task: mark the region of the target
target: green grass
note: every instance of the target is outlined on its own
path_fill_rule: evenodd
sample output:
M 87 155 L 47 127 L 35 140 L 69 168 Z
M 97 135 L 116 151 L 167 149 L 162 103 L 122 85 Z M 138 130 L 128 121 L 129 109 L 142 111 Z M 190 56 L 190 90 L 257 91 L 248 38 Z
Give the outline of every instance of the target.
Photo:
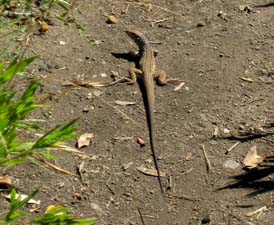
M 0 0 L 0 122 L 0 167 L 10 167 L 30 161 L 34 162 L 38 160 L 44 162 L 49 159 L 56 158 L 55 150 L 62 151 L 77 152 L 66 145 L 67 142 L 77 137 L 75 125 L 76 119 L 73 120 L 64 125 L 58 125 L 54 128 L 44 133 L 44 129 L 41 125 L 43 120 L 29 117 L 31 113 L 41 107 L 37 100 L 36 92 L 40 85 L 38 81 L 32 81 L 28 83 L 25 77 L 27 68 L 38 56 L 23 58 L 29 36 L 36 32 L 40 22 L 49 22 L 53 18 L 61 19 L 66 24 L 73 23 L 77 25 L 74 19 L 69 16 L 69 12 L 76 0 Z M 0 212 L 0 225 L 27 225 L 31 224 L 52 225 L 89 225 L 94 224 L 95 218 L 87 218 L 79 219 L 75 216 L 69 213 L 69 209 L 56 205 L 40 215 L 32 215 L 24 209 L 27 202 L 37 194 L 38 190 L 30 194 L 27 198 L 23 200 L 17 195 L 15 190 L 11 190 L 10 208 L 5 212 Z M 20 92 L 17 91 L 16 83 L 20 83 Z M 26 86 L 22 92 L 22 84 Z M 37 134 L 45 133 L 37 136 Z
M 69 209 L 56 205 L 51 207 L 42 215 L 31 218 L 31 216 L 22 209 L 27 203 L 31 199 L 37 194 L 38 190 L 37 190 L 32 193 L 26 198 L 23 200 L 20 199 L 20 195 L 17 195 L 15 190 L 13 189 L 11 192 L 10 204 L 10 208 L 3 219 L 0 218 L 0 225 L 18 225 L 16 224 L 25 225 L 37 224 L 42 225 L 90 225 L 94 224 L 95 220 L 94 218 L 77 218 L 73 215 L 69 213 Z
M 17 93 L 12 86 L 12 80 L 16 79 L 15 76 L 24 72 L 26 68 L 36 57 L 35 56 L 24 59 L 20 61 L 16 57 L 8 66 L 4 61 L 0 62 L 0 143 L 0 166 L 13 166 L 20 163 L 37 158 L 36 156 L 47 158 L 55 157 L 50 153 L 55 149 L 63 148 L 63 142 L 70 140 L 76 137 L 75 128 L 74 124 L 75 124 L 76 119 L 63 126 L 57 126 L 53 129 L 34 141 L 28 141 L 19 139 L 19 134 L 25 131 L 31 131 L 39 127 L 35 119 L 26 120 L 26 117 L 33 111 L 40 107 L 36 102 L 35 93 L 40 84 L 36 81 L 32 81 L 26 88 L 22 94 Z
M 9 63 L 0 60 L 0 150 L 0 166 L 12 166 L 32 160 L 36 160 L 41 158 L 46 159 L 55 158 L 53 150 L 70 150 L 64 143 L 77 137 L 75 125 L 76 120 L 73 120 L 65 125 L 60 125 L 49 131 L 35 140 L 26 140 L 26 137 L 20 139 L 22 133 L 27 132 L 29 133 L 36 130 L 40 127 L 37 123 L 38 119 L 28 119 L 30 113 L 42 106 L 36 103 L 36 91 L 39 87 L 39 82 L 35 81 L 31 81 L 22 93 L 17 93 L 15 84 L 16 80 L 19 75 L 24 75 L 26 68 L 38 57 L 35 56 L 24 59 L 17 57 Z M 69 214 L 69 210 L 60 206 L 55 206 L 42 215 L 31 219 L 28 213 L 21 211 L 27 203 L 37 192 L 36 191 L 29 195 L 27 199 L 21 200 L 16 195 L 15 189 L 11 193 L 10 208 L 5 217 L 0 219 L 0 225 L 30 224 L 53 225 L 89 225 L 94 223 L 94 218 L 76 219 L 73 215 Z
M 22 46 L 24 46 L 28 39 L 30 35 L 39 31 L 40 24 L 43 22 L 50 23 L 53 19 L 57 18 L 62 21 L 66 24 L 73 23 L 77 25 L 76 21 L 71 17 L 71 13 L 76 0 L 0 0 L 0 56 L 6 59 L 13 57 L 22 51 Z

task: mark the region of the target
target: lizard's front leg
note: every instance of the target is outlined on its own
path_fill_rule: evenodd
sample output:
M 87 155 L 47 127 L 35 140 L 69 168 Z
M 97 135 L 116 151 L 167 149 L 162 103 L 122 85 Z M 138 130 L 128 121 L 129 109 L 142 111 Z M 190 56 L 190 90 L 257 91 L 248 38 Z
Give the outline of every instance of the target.
M 137 77 L 143 74 L 142 70 L 138 69 L 134 67 L 130 67 L 132 68 L 129 68 L 129 72 L 130 78 L 128 82 L 126 83 L 128 84 L 132 84 L 136 83 L 137 79 Z
M 155 72 L 153 76 L 155 80 L 156 80 L 159 85 L 164 85 L 168 83 L 176 83 L 181 81 L 177 79 L 173 79 L 169 78 L 168 77 L 165 71 L 161 70 L 159 70 Z

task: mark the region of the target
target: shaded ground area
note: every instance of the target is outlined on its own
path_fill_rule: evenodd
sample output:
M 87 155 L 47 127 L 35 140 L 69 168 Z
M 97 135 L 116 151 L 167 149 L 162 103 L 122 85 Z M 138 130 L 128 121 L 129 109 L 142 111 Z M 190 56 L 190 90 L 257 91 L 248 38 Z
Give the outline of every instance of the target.
M 42 80 L 41 94 L 50 94 L 51 98 L 38 114 L 48 121 L 48 126 L 79 117 L 78 127 L 80 131 L 94 133 L 95 137 L 91 146 L 82 150 L 92 158 L 83 158 L 62 154 L 55 164 L 77 174 L 77 169 L 81 165 L 81 176 L 73 177 L 55 173 L 37 165 L 22 165 L 15 169 L 5 169 L 3 173 L 17 178 L 19 190 L 27 194 L 35 187 L 43 186 L 37 197 L 42 200 L 42 207 L 58 203 L 70 207 L 80 216 L 96 216 L 98 220 L 97 224 L 142 224 L 137 208 L 139 208 L 146 224 L 246 224 L 250 221 L 255 224 L 271 224 L 274 218 L 272 208 L 273 170 L 272 166 L 254 171 L 246 175 L 240 165 L 234 169 L 224 168 L 224 164 L 228 159 L 240 163 L 252 145 L 256 144 L 261 155 L 272 156 L 272 135 L 262 138 L 240 140 L 212 139 L 213 133 L 218 128 L 221 136 L 228 130 L 234 134 L 261 127 L 272 122 L 273 96 L 273 80 L 271 76 L 274 58 L 273 49 L 273 7 L 270 1 L 205 1 L 154 0 L 144 4 L 139 1 L 118 1 L 82 0 L 73 14 L 84 30 L 62 25 L 56 20 L 45 35 L 35 35 L 31 37 L 30 46 L 28 54 L 40 54 L 40 59 L 36 61 L 32 74 Z M 156 100 L 156 142 L 161 171 L 166 172 L 165 185 L 168 189 L 165 205 L 161 201 L 157 178 L 145 175 L 136 170 L 137 166 L 153 167 L 149 145 L 142 148 L 136 143 L 136 138 L 141 137 L 148 143 L 148 135 L 142 97 L 138 85 L 128 85 L 124 83 L 97 90 L 91 88 L 69 87 L 62 85 L 68 81 L 76 80 L 89 81 L 111 81 L 111 71 L 115 71 L 126 77 L 130 62 L 114 57 L 112 53 L 125 53 L 136 48 L 123 31 L 130 27 L 138 28 L 149 38 L 153 46 L 159 53 L 157 57 L 157 66 L 164 70 L 172 77 L 182 79 L 186 86 L 174 93 L 174 85 L 155 86 Z M 246 217 L 247 213 L 257 210 L 266 205 L 268 210 L 257 221 L 256 216 Z M 203 153 L 202 145 L 205 149 L 213 169 L 208 173 Z M 106 23 L 106 15 L 113 15 L 117 17 L 119 23 L 111 25 Z M 129 106 L 123 106 L 115 104 L 117 100 L 137 103 Z M 227 150 L 238 141 L 241 142 L 226 155 Z M 163 216 L 168 222 L 162 221 Z

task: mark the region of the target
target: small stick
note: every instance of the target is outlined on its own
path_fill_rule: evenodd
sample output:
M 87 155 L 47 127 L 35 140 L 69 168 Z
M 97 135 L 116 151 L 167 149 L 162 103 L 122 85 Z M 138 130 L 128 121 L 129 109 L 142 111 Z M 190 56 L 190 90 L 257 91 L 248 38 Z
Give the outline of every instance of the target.
M 269 75 L 273 78 L 274 78 L 273 73 L 274 72 L 270 69 L 269 68 L 265 62 L 262 60 L 264 59 L 262 59 L 257 55 L 255 53 L 255 55 L 261 62 L 264 66 L 268 73 L 268 75 Z
M 167 189 L 171 190 L 173 186 L 172 176 L 170 175 L 168 179 L 168 185 Z
M 47 166 L 53 169 L 54 169 L 59 172 L 73 176 L 78 177 L 77 175 L 72 173 L 57 166 L 45 160 L 37 155 L 33 154 L 32 153 L 32 157 L 42 162 Z
M 143 126 L 138 123 L 133 119 L 129 117 L 129 116 L 122 111 L 118 109 L 118 108 L 114 106 L 110 103 L 105 100 L 102 97 L 93 95 L 94 96 L 101 100 L 101 101 L 113 109 L 117 111 L 127 119 L 129 120 L 135 125 L 141 128 L 145 128 Z
M 146 225 L 142 214 L 139 208 L 137 207 L 138 212 L 140 216 L 141 221 L 143 225 Z
M 240 142 L 236 142 L 235 144 L 228 149 L 226 149 L 228 150 L 224 153 L 227 154 L 232 150 L 239 144 L 240 144 Z
M 207 169 L 208 174 L 211 170 L 212 172 L 212 166 L 210 162 L 206 153 L 205 147 L 203 143 L 202 146 L 202 148 L 204 155 L 207 168 Z

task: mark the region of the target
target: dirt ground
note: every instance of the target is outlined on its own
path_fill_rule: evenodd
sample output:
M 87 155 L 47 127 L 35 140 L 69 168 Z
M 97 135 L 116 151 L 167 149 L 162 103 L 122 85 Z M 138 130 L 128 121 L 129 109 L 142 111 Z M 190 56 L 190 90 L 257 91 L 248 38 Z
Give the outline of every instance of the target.
M 60 204 L 70 207 L 74 213 L 80 216 L 93 216 L 97 218 L 97 224 L 103 225 L 142 224 L 141 214 L 145 224 L 210 224 L 214 225 L 261 224 L 273 224 L 274 216 L 272 208 L 273 170 L 271 166 L 245 173 L 242 167 L 242 161 L 251 147 L 256 144 L 260 155 L 271 156 L 273 143 L 272 136 L 239 138 L 240 133 L 256 132 L 260 127 L 267 131 L 272 128 L 273 116 L 272 110 L 274 105 L 272 71 L 274 59 L 273 7 L 270 1 L 262 0 L 248 1 L 170 0 L 163 0 L 139 1 L 119 1 L 81 0 L 74 12 L 74 16 L 84 30 L 77 29 L 73 26 L 65 26 L 59 21 L 54 21 L 45 35 L 35 35 L 31 37 L 28 54 L 39 54 L 41 58 L 34 62 L 32 74 L 41 80 L 42 86 L 40 94 L 45 95 L 50 93 L 52 97 L 37 114 L 47 120 L 49 129 L 57 124 L 79 117 L 77 124 L 79 131 L 93 133 L 94 137 L 92 144 L 82 150 L 90 159 L 59 153 L 60 158 L 54 162 L 59 166 L 76 174 L 79 167 L 82 167 L 81 176 L 74 177 L 56 173 L 43 167 L 31 163 L 10 169 L 4 169 L 1 173 L 15 178 L 20 192 L 28 194 L 36 187 L 43 187 L 36 199 L 41 199 L 43 211 L 49 204 Z M 144 106 L 139 86 L 122 83 L 101 89 L 79 87 L 75 88 L 64 86 L 65 82 L 74 80 L 83 81 L 111 81 L 111 71 L 119 72 L 121 76 L 128 76 L 128 68 L 132 63 L 118 57 L 114 57 L 114 53 L 126 53 L 136 47 L 123 31 L 133 27 L 141 31 L 146 35 L 157 52 L 157 66 L 165 71 L 172 77 L 181 79 L 186 84 L 178 91 L 173 91 L 177 85 L 155 86 L 156 104 L 155 139 L 161 171 L 168 174 L 163 178 L 167 196 L 162 200 L 157 178 L 140 173 L 136 168 L 142 165 L 148 168 L 154 168 L 149 143 Z M 117 24 L 108 24 L 106 15 L 114 15 L 118 20 Z M 213 168 L 208 171 L 203 151 L 203 147 Z M 235 137 L 230 139 L 212 138 L 217 129 L 220 136 Z M 136 141 L 138 136 L 147 142 L 142 149 Z M 135 103 L 125 106 L 115 104 L 117 100 Z M 247 215 L 265 206 L 261 215 Z M 239 144 L 227 154 L 227 150 L 236 143 Z

